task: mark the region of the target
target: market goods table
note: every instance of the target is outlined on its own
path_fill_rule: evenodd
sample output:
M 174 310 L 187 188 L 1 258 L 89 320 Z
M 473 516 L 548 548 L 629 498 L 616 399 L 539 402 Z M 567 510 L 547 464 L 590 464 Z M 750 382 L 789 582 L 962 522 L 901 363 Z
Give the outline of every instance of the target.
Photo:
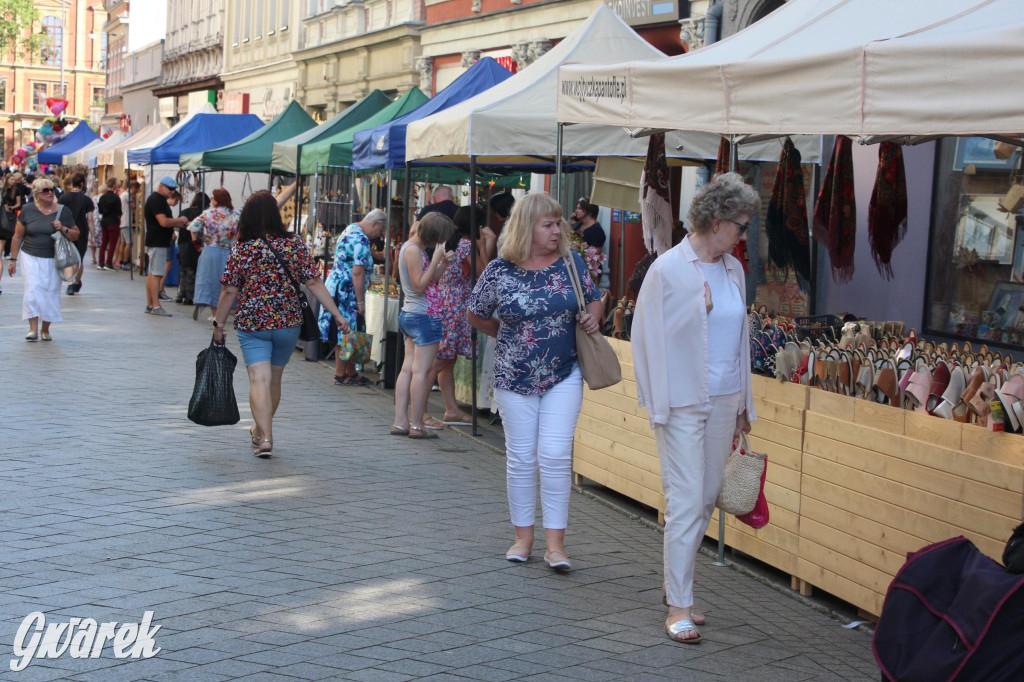
M 88 271 L 81 295 L 62 298 L 65 322 L 53 325 L 51 342 L 27 342 L 20 318 L 22 279 L 3 277 L 0 311 L 4 398 L 0 405 L 1 500 L 0 614 L 0 680 L 313 680 L 506 679 L 826 681 L 878 679 L 867 635 L 757 579 L 699 557 L 697 575 L 708 623 L 701 646 L 673 645 L 661 629 L 661 533 L 588 496 L 573 494 L 568 543 L 577 571 L 557 576 L 536 558 L 523 566 L 502 559 L 510 539 L 503 458 L 470 438 L 447 432 L 427 443 L 388 436 L 393 407 L 388 395 L 371 388 L 333 387 L 331 369 L 295 354 L 286 371 L 272 460 L 259 460 L 250 455 L 246 373 L 239 367 L 234 378 L 243 418 L 233 427 L 202 428 L 184 419 L 198 351 L 209 343 L 210 325 L 192 321 L 189 308 L 168 303 L 170 319 L 144 315 L 143 282 L 116 272 Z M 34 612 L 77 637 L 68 649 L 38 645 L 20 673 L 9 668 L 26 655 Z M 89 619 L 110 629 L 107 640 L 88 630 Z M 98 657 L 72 657 L 84 647 Z M 240 357 L 232 332 L 227 345 Z

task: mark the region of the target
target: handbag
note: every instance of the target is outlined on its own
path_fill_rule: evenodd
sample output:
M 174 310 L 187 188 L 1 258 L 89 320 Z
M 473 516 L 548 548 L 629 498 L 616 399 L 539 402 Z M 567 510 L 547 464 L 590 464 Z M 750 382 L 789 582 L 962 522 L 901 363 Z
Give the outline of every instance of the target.
M 605 337 L 599 333 L 587 334 L 577 322 L 575 330 L 577 356 L 582 374 L 589 388 L 594 391 L 621 382 L 621 369 L 617 356 Z M 564 257 L 566 267 L 577 301 L 579 313 L 582 315 L 586 313 L 584 291 L 576 266 L 574 258 L 569 255 Z
M 336 354 L 341 360 L 356 364 L 365 364 L 371 361 L 370 355 L 372 347 L 373 336 L 365 332 L 365 321 L 360 315 L 357 319 L 356 329 L 351 330 L 340 338 Z
M 716 500 L 716 506 L 723 512 L 739 516 L 749 513 L 754 509 L 763 488 L 763 479 L 766 468 L 766 455 L 750 451 L 746 434 L 742 433 L 725 466 L 722 488 Z
M 317 318 L 312 309 L 304 292 L 301 291 L 300 286 L 279 254 L 267 240 L 263 240 L 271 251 L 291 283 L 299 302 L 302 318 L 299 336 L 299 340 L 306 342 L 319 340 L 321 335 Z
M 61 280 L 67 282 L 73 280 L 81 263 L 81 257 L 74 243 L 58 231 L 51 235 L 55 242 L 54 255 L 54 265 Z M 64 207 L 60 205 L 56 213 L 55 219 L 59 220 Z
M 766 466 L 760 478 L 760 490 L 754 507 L 749 513 L 736 516 L 737 520 L 746 524 L 755 529 L 759 529 L 765 527 L 769 522 L 769 507 L 764 492 L 764 486 L 766 475 Z
M 216 344 L 211 340 L 210 346 L 199 353 L 196 360 L 196 377 L 192 396 L 188 408 L 188 419 L 198 424 L 206 426 L 231 425 L 241 420 L 233 387 L 233 373 L 238 360 L 225 346 Z

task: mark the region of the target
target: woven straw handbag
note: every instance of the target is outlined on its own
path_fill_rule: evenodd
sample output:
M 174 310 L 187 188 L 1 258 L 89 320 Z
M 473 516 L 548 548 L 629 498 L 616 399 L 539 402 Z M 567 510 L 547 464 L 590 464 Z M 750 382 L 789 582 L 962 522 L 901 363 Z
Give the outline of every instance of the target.
M 716 506 L 723 512 L 739 516 L 750 512 L 756 504 L 761 488 L 761 477 L 766 465 L 766 454 L 751 452 L 746 434 L 741 434 L 738 444 L 729 457 L 725 468 L 722 488 L 716 500 Z

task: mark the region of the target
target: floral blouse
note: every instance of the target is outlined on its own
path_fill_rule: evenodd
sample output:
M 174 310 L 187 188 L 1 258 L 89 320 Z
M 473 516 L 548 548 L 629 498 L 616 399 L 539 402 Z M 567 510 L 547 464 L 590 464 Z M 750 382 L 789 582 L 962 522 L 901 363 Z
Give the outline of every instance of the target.
M 366 271 L 364 282 L 364 294 L 369 288 L 373 264 L 369 239 L 358 224 L 350 224 L 342 233 L 337 240 L 334 265 L 331 272 L 328 276 L 325 285 L 328 291 L 333 294 L 335 302 L 352 329 L 357 329 L 357 305 L 358 301 L 353 282 L 353 268 L 357 265 L 362 265 Z M 327 340 L 333 318 L 324 307 L 321 311 L 318 321 L 322 339 Z
M 468 309 L 476 315 L 485 319 L 495 315 L 500 322 L 495 349 L 494 387 L 525 395 L 541 394 L 569 376 L 576 361 L 575 329 L 578 306 L 564 260 L 560 258 L 542 270 L 527 270 L 500 258 L 491 261 L 483 272 L 469 300 Z M 572 253 L 584 290 L 585 304 L 598 300 L 600 295 L 579 255 Z
M 307 246 L 301 239 L 293 235 L 286 237 L 272 237 L 239 242 L 232 248 L 220 282 L 225 285 L 238 287 L 239 291 L 235 321 L 235 328 L 240 331 L 260 331 L 299 326 L 302 320 L 298 297 L 290 280 L 285 274 L 266 241 L 271 243 L 288 266 L 293 277 L 301 284 L 316 276 L 317 271 Z
M 214 245 L 228 250 L 234 245 L 237 235 L 240 212 L 222 207 L 211 207 L 198 216 L 188 227 L 189 231 L 194 233 L 203 232 L 205 245 Z

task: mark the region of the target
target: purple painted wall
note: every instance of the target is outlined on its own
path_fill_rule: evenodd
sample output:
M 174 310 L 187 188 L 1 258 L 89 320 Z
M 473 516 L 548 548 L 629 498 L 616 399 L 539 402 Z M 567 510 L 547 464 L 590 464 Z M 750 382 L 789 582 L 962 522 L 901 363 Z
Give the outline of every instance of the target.
M 934 167 L 935 143 L 903 148 L 908 190 L 908 227 L 906 236 L 895 249 L 892 260 L 894 278 L 888 281 L 882 278 L 871 256 L 867 228 L 867 214 L 878 162 L 878 145 L 863 146 L 853 143 L 855 193 L 857 200 L 857 226 L 854 276 L 848 284 L 838 285 L 832 278 L 827 249 L 819 244 L 817 304 L 816 311 L 821 314 L 828 313 L 840 314 L 850 312 L 867 319 L 903 321 L 910 327 L 921 331 L 924 306 Z

